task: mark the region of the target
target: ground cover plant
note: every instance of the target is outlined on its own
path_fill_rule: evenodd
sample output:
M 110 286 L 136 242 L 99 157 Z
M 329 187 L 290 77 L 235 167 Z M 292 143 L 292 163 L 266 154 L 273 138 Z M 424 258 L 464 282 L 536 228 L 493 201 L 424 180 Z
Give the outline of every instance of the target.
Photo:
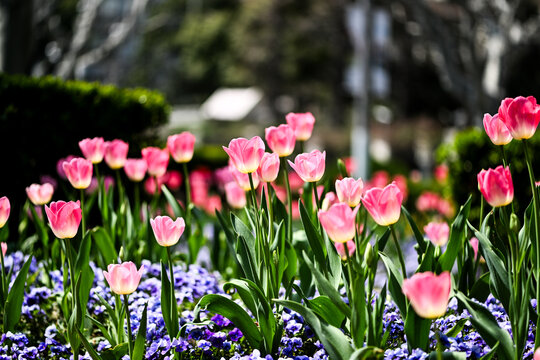
M 63 180 L 30 185 L 17 233 L 9 235 L 6 225 L 12 207 L 7 197 L 0 198 L 0 305 L 0 357 L 5 359 L 68 358 L 107 359 L 507 359 L 540 358 L 537 301 L 540 295 L 539 194 L 528 143 L 540 121 L 540 107 L 532 96 L 503 99 L 497 115 L 484 115 L 485 132 L 501 151 L 501 165 L 491 169 L 478 169 L 478 188 L 483 198 L 478 216 L 470 222 L 471 198 L 454 210 L 450 201 L 431 191 L 417 197 L 415 213 L 402 206 L 408 195 L 407 180 L 379 173 L 370 180 L 350 177 L 352 162 L 338 160 L 338 178 L 325 174 L 326 153 L 317 149 L 304 153 L 304 142 L 311 137 L 315 121 L 311 113 L 292 113 L 286 116 L 287 124 L 266 128 L 264 137 L 234 138 L 223 149 L 230 157 L 229 165 L 215 171 L 188 168 L 197 140 L 188 132 L 169 136 L 166 148 L 143 147 L 140 159 L 127 159 L 129 144 L 121 140 L 85 139 L 78 142 L 82 155 L 59 160 L 58 171 Z M 520 143 L 528 172 L 530 187 L 513 189 L 512 158 L 507 158 L 503 147 L 512 141 Z M 526 211 L 516 212 L 514 192 L 526 193 L 531 203 L 519 205 Z M 445 167 L 439 167 L 437 179 L 443 183 L 450 175 Z M 51 202 L 61 192 L 62 199 Z

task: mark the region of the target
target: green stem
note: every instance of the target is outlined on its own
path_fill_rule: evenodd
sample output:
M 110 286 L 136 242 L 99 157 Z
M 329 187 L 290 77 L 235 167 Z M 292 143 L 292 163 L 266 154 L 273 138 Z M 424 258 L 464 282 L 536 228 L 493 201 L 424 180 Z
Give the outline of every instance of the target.
M 135 212 L 134 216 L 136 223 L 140 223 L 140 182 L 136 182 L 134 185 L 134 202 L 135 200 L 134 208 L 134 212 Z
M 85 214 L 84 203 L 84 189 L 80 189 L 81 207 L 82 214 L 81 219 L 81 224 L 82 234 L 81 239 L 84 239 L 86 227 L 85 224 L 86 224 L 85 219 Z
M 72 311 L 74 311 L 77 303 L 76 300 L 75 282 L 74 280 L 75 274 L 73 269 L 72 260 L 71 248 L 70 244 L 69 239 L 64 239 L 66 251 L 66 256 L 68 264 L 69 272 L 68 276 L 69 276 L 72 295 Z
M 173 269 L 173 265 L 170 247 L 166 247 L 169 268 L 170 278 L 170 285 L 171 297 L 170 301 L 171 307 L 171 311 L 179 312 L 178 311 L 178 307 L 175 294 L 175 283 Z M 173 334 L 169 334 L 172 340 Z
M 151 212 L 152 212 L 151 216 L 156 213 L 155 212 L 157 207 L 159 196 L 159 186 L 158 177 L 154 177 L 155 183 L 155 189 L 152 200 L 151 205 Z
M 320 201 L 318 196 L 316 182 L 312 182 L 311 184 L 312 186 L 313 194 L 315 201 L 315 202 L 317 209 L 317 214 L 320 209 L 321 205 L 320 206 Z
M 393 237 L 399 260 L 401 265 L 403 277 L 404 279 L 407 277 L 406 268 L 402 251 L 393 225 L 390 225 L 390 227 Z
M 186 239 L 189 239 L 191 235 L 191 205 L 190 207 L 191 199 L 191 191 L 187 163 L 183 163 L 183 170 L 186 192 L 186 227 L 185 229 Z M 189 254 L 192 256 L 195 254 Z
M 1 271 L 1 275 L 0 273 L 1 280 L 1 284 L 3 299 L 3 301 L 6 301 L 7 297 L 7 282 L 5 270 L 4 259 L 3 253 L 0 248 Z M 4 303 L 2 303 L 1 305 L 2 309 L 4 307 Z
M 435 332 L 437 344 L 436 347 L 437 356 L 437 360 L 442 360 L 443 358 L 442 346 L 440 334 L 440 330 L 438 327 Z
M 291 242 L 292 240 L 292 196 L 290 186 L 287 169 L 286 166 L 286 159 L 284 158 L 280 158 L 281 166 L 281 170 L 283 174 L 285 184 L 286 184 L 287 195 L 288 217 L 287 226 L 288 224 L 287 233 L 287 237 Z
M 134 357 L 133 356 L 133 351 L 132 334 L 130 316 L 128 299 L 128 295 L 123 295 L 125 305 L 126 309 L 126 319 L 127 323 L 128 339 L 127 338 L 129 354 L 130 358 Z
M 123 205 L 125 197 L 124 190 L 121 179 L 120 170 L 115 170 L 116 176 L 117 185 L 119 194 L 119 208 Z
M 273 227 L 274 222 L 274 218 L 273 213 L 271 184 L 267 182 L 267 194 L 268 200 L 267 198 L 268 203 L 269 221 L 269 243 L 270 245 L 274 238 L 274 225 Z

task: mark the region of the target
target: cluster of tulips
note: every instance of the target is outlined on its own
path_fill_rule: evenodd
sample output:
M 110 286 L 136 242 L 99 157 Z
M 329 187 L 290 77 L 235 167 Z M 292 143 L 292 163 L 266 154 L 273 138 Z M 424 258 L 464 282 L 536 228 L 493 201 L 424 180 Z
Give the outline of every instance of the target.
M 390 297 L 402 315 L 408 349 L 421 349 L 442 359 L 442 340 L 433 348 L 429 340 L 431 331 L 441 338 L 440 330 L 432 328 L 435 319 L 445 316 L 452 296 L 470 313 L 473 326 L 500 359 L 520 359 L 523 355 L 531 319 L 535 324 L 540 317 L 530 301 L 540 297 L 539 193 L 526 140 L 534 135 L 540 119 L 540 108 L 533 97 L 504 99 L 497 115 L 483 117 L 487 135 L 501 148 L 503 166 L 478 172 L 478 186 L 482 195 L 481 220 L 477 229 L 468 220 L 471 198 L 461 208 L 450 226 L 438 214 L 421 231 L 402 203 L 407 191 L 399 178 L 389 184 L 370 183 L 350 176 L 350 167 L 338 160 L 339 179 L 325 182 L 326 153 L 319 150 L 303 151 L 305 143 L 311 136 L 316 118 L 310 113 L 290 113 L 285 124 L 265 128 L 265 141 L 260 137 L 232 139 L 224 149 L 231 161 L 225 173 L 221 173 L 223 189 L 230 211 L 221 211 L 221 202 L 191 189 L 187 165 L 193 155 L 195 137 L 187 132 L 168 137 L 167 148 L 147 147 L 142 150 L 140 159 L 127 159 L 129 145 L 121 140 L 85 139 L 78 143 L 83 155 L 63 162 L 61 168 L 73 188 L 80 190 L 79 200 L 50 202 L 55 188 L 50 184 L 33 184 L 26 189 L 40 244 L 39 251 L 46 269 L 63 268 L 64 292 L 61 303 L 66 337 L 76 357 L 83 346 L 93 359 L 102 359 L 88 338 L 86 304 L 95 274 L 89 264 L 91 256 L 106 270 L 102 272 L 115 296 L 116 308 L 104 304 L 113 323 L 106 326 L 93 318 L 89 321 L 117 344 L 125 343 L 131 360 L 145 357 L 146 308 L 135 340 L 130 322 L 129 297 L 137 288 L 145 268 L 136 266 L 142 244 L 161 261 L 161 307 L 164 323 L 171 340 L 183 336 L 173 274 L 176 246 L 183 234 L 190 252 L 188 262 L 194 262 L 201 237 L 194 215 L 195 207 L 210 202 L 241 276 L 223 284 L 225 292 L 236 293 L 243 306 L 229 296 L 207 294 L 195 306 L 193 324 L 200 322 L 202 309 L 225 316 L 240 329 L 248 345 L 264 354 L 276 354 L 283 332 L 283 312 L 286 307 L 300 314 L 319 338 L 331 359 L 351 359 L 382 358 L 388 337 L 383 327 L 384 306 Z M 532 201 L 520 218 L 515 211 L 511 169 L 503 147 L 512 140 L 521 140 L 530 176 Z M 12 330 L 19 319 L 21 302 L 12 301 L 23 293 L 28 268 L 25 264 L 10 290 L 3 264 L 7 246 L 2 242 L 0 299 L 2 303 L 4 332 Z M 171 158 L 184 167 L 185 200 L 180 203 L 162 182 Z M 489 289 L 506 310 L 512 327 L 511 334 L 499 327 L 494 317 L 473 298 L 487 297 Z M 137 190 L 132 199 L 122 185 L 121 168 L 132 182 L 139 183 L 148 175 L 155 187 L 149 204 L 141 202 Z M 88 229 L 86 225 L 94 198 L 85 199 L 85 192 L 91 185 L 94 171 L 97 178 L 97 199 L 102 225 Z M 412 234 L 418 256 L 417 270 L 408 272 L 400 241 L 404 234 Z M 422 200 L 422 206 L 449 215 L 449 206 L 434 195 Z M 104 176 L 100 176 L 99 165 L 104 160 L 117 175 L 116 185 L 108 189 Z M 293 202 L 289 166 L 302 181 L 299 200 Z M 6 223 L 11 209 L 8 198 L 0 198 L 0 229 Z M 385 284 L 378 288 L 375 281 L 381 260 L 388 274 Z M 158 216 L 160 195 L 165 194 L 171 216 Z M 33 206 L 43 207 L 49 224 L 45 224 Z M 446 353 L 444 358 L 463 359 L 459 353 Z M 279 192 L 277 182 L 284 186 L 284 197 Z M 49 227 L 56 239 L 49 242 Z M 492 210 L 484 212 L 484 199 Z M 540 346 L 539 330 L 535 347 Z M 293 158 L 297 146 L 301 151 Z

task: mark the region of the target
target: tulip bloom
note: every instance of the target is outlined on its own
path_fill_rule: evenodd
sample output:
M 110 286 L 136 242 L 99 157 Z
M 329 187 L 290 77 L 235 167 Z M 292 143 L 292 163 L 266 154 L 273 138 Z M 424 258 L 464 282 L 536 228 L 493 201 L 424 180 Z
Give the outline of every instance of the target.
M 279 172 L 280 164 L 279 155 L 276 153 L 265 153 L 262 159 L 258 169 L 257 173 L 261 181 L 266 182 L 271 182 L 275 181 L 277 177 Z
M 345 243 L 338 242 L 334 243 L 334 244 L 338 253 L 344 262 L 345 261 L 347 260 L 347 254 L 345 251 Z M 356 247 L 355 242 L 352 240 L 346 242 L 347 250 L 350 258 L 355 253 Z
M 167 140 L 167 147 L 169 152 L 173 158 L 175 162 L 180 163 L 187 163 L 193 158 L 195 140 L 195 136 L 189 132 L 182 132 L 182 133 L 174 135 L 169 136 Z
M 128 295 L 136 291 L 142 276 L 144 265 L 138 270 L 133 262 L 125 262 L 121 264 L 112 264 L 108 265 L 108 271 L 103 271 L 103 274 L 107 281 L 113 292 L 119 295 Z M 131 316 L 128 313 L 127 316 Z
M 353 211 L 346 203 L 339 203 L 332 205 L 328 211 L 319 210 L 318 215 L 321 224 L 332 241 L 337 242 L 344 243 L 354 238 L 356 231 L 355 223 L 356 221 L 356 215 L 359 209 L 357 206 Z
M 265 137 L 269 147 L 271 148 L 274 153 L 278 154 L 279 157 L 285 157 L 289 155 L 294 151 L 295 143 L 296 139 L 294 130 L 290 125 L 283 124 L 276 127 L 272 126 L 265 129 Z
M 244 138 L 240 138 L 232 139 L 229 144 L 229 147 L 223 147 L 224 151 L 228 154 L 232 163 L 237 170 L 245 174 L 257 171 L 265 151 L 265 146 L 263 141 L 258 135 L 248 140 Z
M 37 184 L 33 184 L 26 188 L 26 192 L 28 197 L 33 204 L 37 206 L 47 204 L 51 199 L 54 192 L 54 189 L 52 185 L 48 183 L 41 185 Z
M 326 152 L 321 153 L 319 150 L 314 150 L 309 153 L 305 153 L 297 155 L 294 162 L 288 161 L 290 165 L 300 177 L 305 182 L 315 182 L 319 181 L 322 177 L 324 173 L 325 167 L 325 160 Z
M 376 223 L 382 226 L 387 226 L 395 223 L 399 220 L 403 195 L 395 183 L 392 183 L 383 188 L 373 188 L 368 190 L 364 195 L 362 201 L 363 204 L 370 214 Z
M 128 143 L 118 139 L 116 139 L 110 142 L 106 142 L 105 153 L 104 157 L 107 164 L 111 169 L 118 169 L 123 167 L 127 158 L 127 154 L 129 149 Z
M 536 349 L 533 356 L 533 360 L 540 360 L 540 347 Z
M 170 170 L 172 171 L 167 171 L 164 176 L 163 176 L 165 180 L 164 181 L 169 190 L 175 191 L 179 190 L 179 189 L 182 184 L 183 179 L 181 174 L 179 171 L 175 170 Z
M 482 170 L 477 176 L 479 189 L 486 200 L 491 206 L 496 207 L 506 206 L 512 202 L 514 195 L 514 189 L 510 171 L 508 167 L 504 167 L 501 165 L 494 169 Z
M 169 247 L 175 245 L 179 240 L 184 231 L 185 227 L 185 223 L 183 218 L 177 218 L 174 222 L 170 217 L 166 216 L 158 216 L 150 221 L 157 243 L 162 246 Z
M 74 188 L 79 189 L 85 189 L 89 187 L 92 179 L 93 166 L 92 162 L 83 158 L 75 158 L 68 162 L 63 162 L 63 168 L 65 173 L 69 181 Z
M 286 115 L 287 124 L 291 126 L 294 130 L 295 135 L 297 140 L 303 141 L 307 140 L 311 137 L 315 119 L 311 112 L 305 113 L 290 113 Z
M 65 162 L 69 162 L 76 157 L 72 155 L 67 156 L 67 157 L 59 159 L 56 164 L 56 169 L 58 174 L 62 179 L 67 180 L 67 177 L 64 171 L 63 167 L 63 163 Z
M 126 159 L 124 166 L 124 170 L 127 176 L 130 180 L 135 182 L 139 182 L 143 180 L 146 174 L 147 169 L 147 165 L 146 160 L 142 159 Z
M 55 236 L 59 239 L 69 239 L 74 237 L 77 233 L 82 217 L 82 212 L 79 201 L 75 202 L 71 201 L 69 202 L 60 201 L 56 202 L 52 202 L 49 207 L 45 204 L 45 211 L 49 221 L 50 226 Z
M 217 211 L 221 211 L 222 207 L 221 197 L 218 195 L 213 195 L 208 197 L 204 205 L 204 210 L 209 214 L 215 216 L 215 213 L 217 209 Z
M 247 201 L 246 197 L 245 192 L 236 182 L 230 182 L 225 185 L 225 191 L 227 203 L 234 209 L 240 209 L 245 207 Z
M 527 97 L 527 98 L 520 96 L 513 98 L 507 98 L 502 101 L 498 111 L 499 119 L 503 121 L 513 138 L 517 140 L 528 139 L 533 136 L 540 121 L 540 107 L 537 103 L 535 98 L 531 96 Z
M 443 246 L 448 242 L 449 236 L 449 228 L 448 224 L 444 222 L 440 223 L 435 222 L 431 222 L 424 226 L 424 231 L 429 239 L 434 245 Z
M 498 114 L 491 116 L 489 113 L 484 114 L 483 122 L 486 133 L 495 145 L 505 145 L 511 142 L 512 136 L 509 131 L 504 122 L 500 119 Z
M 237 169 L 231 166 L 230 169 L 234 179 L 239 186 L 245 191 L 250 191 L 251 189 L 251 185 L 249 179 L 249 175 L 244 173 L 239 172 Z M 258 186 L 260 182 L 257 173 L 253 173 L 252 176 L 253 186 L 255 190 Z
M 169 160 L 169 154 L 167 149 L 162 149 L 155 147 L 147 147 L 142 150 L 142 157 L 147 163 L 147 171 L 150 176 L 158 177 L 163 176 L 166 172 Z
M 410 302 L 417 315 L 427 319 L 435 319 L 441 317 L 446 313 L 448 305 L 451 288 L 451 278 L 450 273 L 446 271 L 437 276 L 431 272 L 418 273 L 414 274 L 410 279 L 403 279 L 402 290 Z
M 340 202 L 346 203 L 351 207 L 356 207 L 360 203 L 363 189 L 363 183 L 362 179 L 354 180 L 356 179 L 348 177 L 341 180 L 336 180 L 335 187 L 337 196 Z
M 5 257 L 7 252 L 7 243 L 3 242 L 0 243 L 2 254 L 2 256 Z
M 90 161 L 94 164 L 100 163 L 103 159 L 105 151 L 105 147 L 106 147 L 104 139 L 100 137 L 96 137 L 91 139 L 89 138 L 80 141 L 79 146 L 85 158 Z
M 322 210 L 327 210 L 333 205 L 340 202 L 339 201 L 339 200 L 334 192 L 327 192 L 322 202 L 321 207 Z M 322 190 L 324 190 L 324 186 L 322 186 Z
M 476 237 L 472 237 L 469 241 L 469 243 L 471 246 L 473 250 L 474 254 L 474 259 L 476 260 L 478 256 L 479 246 L 479 241 Z

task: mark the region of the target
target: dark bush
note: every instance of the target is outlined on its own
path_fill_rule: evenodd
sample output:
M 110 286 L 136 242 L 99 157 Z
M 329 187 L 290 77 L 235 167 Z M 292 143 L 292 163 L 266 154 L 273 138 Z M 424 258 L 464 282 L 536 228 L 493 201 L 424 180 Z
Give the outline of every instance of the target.
M 0 179 L 0 196 L 7 195 L 16 209 L 25 199 L 25 187 L 39 180 L 40 175 L 48 174 L 56 176 L 56 162 L 61 158 L 71 154 L 81 155 L 77 142 L 85 138 L 100 136 L 107 140 L 119 138 L 130 143 L 130 156 L 140 157 L 140 146 L 153 140 L 154 132 L 148 130 L 167 121 L 169 106 L 160 93 L 143 89 L 120 89 L 113 86 L 77 81 L 63 81 L 54 77 L 32 78 L 19 75 L 0 74 L 0 129 L 1 133 L 0 150 L 2 157 L 2 175 Z
M 471 128 L 458 133 L 452 143 L 441 145 L 437 151 L 437 160 L 448 164 L 450 171 L 449 182 L 456 204 L 461 205 L 465 202 L 469 195 L 473 193 L 473 209 L 471 215 L 478 217 L 481 195 L 478 189 L 477 175 L 482 169 L 493 168 L 503 164 L 500 147 L 493 144 L 483 129 Z M 516 211 L 522 212 L 532 199 L 531 187 L 523 150 L 523 146 L 520 141 L 513 140 L 510 144 L 506 145 L 504 149 L 509 162 L 515 191 Z M 533 158 L 533 168 L 538 182 L 540 174 L 540 138 L 538 134 L 528 140 L 529 152 Z M 486 213 L 489 207 L 486 203 Z

